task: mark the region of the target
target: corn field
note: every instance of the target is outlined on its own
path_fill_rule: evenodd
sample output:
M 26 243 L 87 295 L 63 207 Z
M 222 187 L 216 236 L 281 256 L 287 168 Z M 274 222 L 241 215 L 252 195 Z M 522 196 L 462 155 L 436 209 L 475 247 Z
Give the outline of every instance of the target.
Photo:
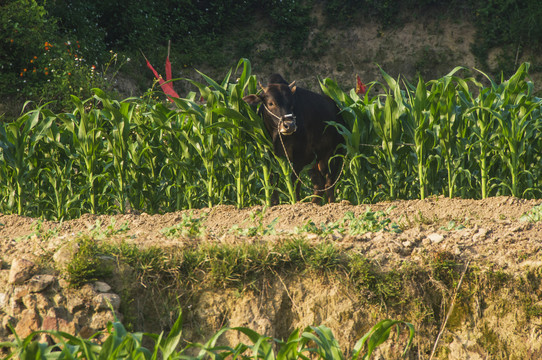
M 142 97 L 117 101 L 101 90 L 93 89 L 93 98 L 82 99 L 72 96 L 73 112 L 54 113 L 44 104 L 28 110 L 32 104 L 26 103 L 23 115 L 13 122 L 0 122 L 0 212 L 59 220 L 78 217 L 84 213 L 100 214 L 136 212 L 158 213 L 224 204 L 240 207 L 270 204 L 273 191 L 278 189 L 281 203 L 295 203 L 294 185 L 290 179 L 291 170 L 287 161 L 275 156 L 261 118 L 242 98 L 257 91 L 257 78 L 251 74 L 250 60 L 243 59 L 220 82 L 201 74 L 202 82 L 186 79 L 175 79 L 190 82 L 197 90 L 167 106 L 152 99 L 152 91 Z M 347 125 L 334 124 L 345 138 L 346 157 L 344 169 L 337 184 L 337 197 L 358 204 L 397 199 L 420 199 L 436 195 L 471 198 L 505 195 L 528 198 L 542 198 L 542 141 L 541 136 L 542 100 L 533 94 L 534 84 L 527 80 L 529 64 L 524 62 L 513 76 L 498 83 L 483 73 L 478 72 L 486 85 L 472 77 L 462 78 L 458 74 L 466 70 L 459 66 L 442 78 L 426 82 L 420 77 L 415 85 L 402 78 L 394 79 L 381 70 L 383 81 L 370 83 L 366 94 L 358 95 L 354 89 L 346 92 L 333 80 L 323 79 L 320 83 L 323 92 L 335 100 Z M 302 194 L 310 196 L 310 189 L 303 188 Z M 301 178 L 309 184 L 307 175 L 302 173 Z

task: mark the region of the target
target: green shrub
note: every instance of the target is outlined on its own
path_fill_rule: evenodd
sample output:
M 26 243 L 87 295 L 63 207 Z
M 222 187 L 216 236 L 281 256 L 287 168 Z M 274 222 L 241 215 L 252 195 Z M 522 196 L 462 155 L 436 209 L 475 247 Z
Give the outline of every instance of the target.
M 8 0 L 0 3 L 0 75 L 0 95 L 19 95 L 28 96 L 27 85 L 33 78 L 29 76 L 37 76 L 42 69 L 38 69 L 36 61 L 43 54 L 45 41 L 50 41 L 56 32 L 56 25 L 54 20 L 49 18 L 45 9 L 34 0 Z
M 106 277 L 112 273 L 112 266 L 108 262 L 97 242 L 94 239 L 86 237 L 81 237 L 72 244 L 75 249 L 74 255 L 70 262 L 67 263 L 65 272 L 63 274 L 72 287 L 79 287 L 87 283 Z

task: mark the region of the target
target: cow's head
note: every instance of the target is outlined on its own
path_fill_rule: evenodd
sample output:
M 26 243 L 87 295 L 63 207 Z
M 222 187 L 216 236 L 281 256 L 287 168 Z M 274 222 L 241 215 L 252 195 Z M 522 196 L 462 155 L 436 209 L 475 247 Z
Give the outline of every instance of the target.
M 295 81 L 290 84 L 284 83 L 273 83 L 264 88 L 260 83 L 261 90 L 258 94 L 254 94 L 246 96 L 242 99 L 249 104 L 262 103 L 264 118 L 270 119 L 280 134 L 285 135 L 291 135 L 297 130 L 296 119 L 293 112 L 294 104 L 294 94 L 296 90 Z

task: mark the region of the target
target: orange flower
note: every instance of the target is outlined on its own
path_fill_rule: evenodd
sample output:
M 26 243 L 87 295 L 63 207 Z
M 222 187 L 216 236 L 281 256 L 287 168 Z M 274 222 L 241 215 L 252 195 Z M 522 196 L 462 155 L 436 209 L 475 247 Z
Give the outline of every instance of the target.
M 37 56 L 34 56 L 33 59 L 37 59 Z
M 20 77 L 23 77 L 23 72 L 21 72 L 20 75 Z
M 10 43 L 13 43 L 14 41 L 14 39 L 10 39 Z
M 71 76 L 71 72 L 68 72 L 68 76 Z
M 31 58 L 30 63 L 33 63 L 34 60 L 32 59 Z
M 47 76 L 49 73 L 50 72 L 46 71 L 43 73 Z
M 25 68 L 24 67 L 23 72 L 26 72 L 28 70 Z
M 36 73 L 36 68 L 33 68 L 33 73 Z

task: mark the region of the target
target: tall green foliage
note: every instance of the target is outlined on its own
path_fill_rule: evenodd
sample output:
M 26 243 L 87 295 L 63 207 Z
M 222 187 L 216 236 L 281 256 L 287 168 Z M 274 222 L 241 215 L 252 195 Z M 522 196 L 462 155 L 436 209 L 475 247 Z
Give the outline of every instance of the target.
M 77 217 L 84 213 L 122 213 L 134 210 L 154 213 L 226 204 L 243 207 L 261 204 L 270 205 L 276 189 L 281 203 L 296 201 L 289 162 L 274 155 L 269 137 L 257 112 L 242 100 L 243 96 L 258 91 L 249 60 L 243 59 L 219 83 L 202 73 L 203 83 L 187 79 L 198 91 L 175 101 L 171 108 L 155 102 L 149 97 L 116 101 L 100 89 L 93 89 L 94 97 L 84 100 L 72 96 L 73 111 L 55 114 L 44 104 L 26 112 L 13 123 L 0 123 L 0 212 L 59 219 Z M 462 68 L 457 68 L 442 78 L 426 82 L 420 77 L 416 86 L 404 81 L 393 79 L 382 70 L 383 82 L 369 84 L 369 92 L 361 96 L 353 90 L 345 92 L 329 78 L 321 81 L 322 90 L 336 102 L 346 125 L 332 123 L 344 137 L 345 165 L 337 186 L 337 197 L 358 204 L 387 199 L 408 199 L 439 195 L 481 198 L 497 195 L 510 195 L 518 197 L 541 197 L 542 174 L 540 137 L 542 100 L 532 95 L 533 84 L 526 80 L 529 64 L 522 64 L 511 78 L 498 82 L 487 76 L 490 86 L 486 87 L 471 77 L 463 78 L 458 75 Z M 375 84 L 384 89 L 382 94 L 373 94 Z M 310 195 L 310 190 L 302 186 L 302 194 Z
M 302 331 L 295 329 L 285 341 L 266 336 L 246 327 L 226 327 L 214 334 L 204 343 L 190 343 L 183 347 L 182 340 L 182 314 L 180 314 L 168 334 L 158 334 L 137 332 L 133 333 L 126 330 L 122 323 L 116 321 L 108 323 L 106 331 L 107 338 L 101 345 L 89 340 L 60 331 L 35 331 L 22 340 L 16 335 L 14 342 L 0 343 L 3 347 L 11 349 L 7 359 L 17 358 L 24 359 L 97 359 L 104 360 L 127 359 L 154 360 L 158 359 L 169 360 L 181 359 L 194 360 L 231 358 L 236 359 L 294 360 L 310 358 L 332 360 L 342 360 L 346 358 L 331 330 L 324 325 L 308 327 Z M 400 327 L 407 327 L 408 337 L 403 352 L 403 357 L 409 352 L 415 333 L 414 325 L 404 321 L 386 319 L 375 324 L 355 345 L 351 359 L 369 359 L 376 348 L 386 341 L 393 330 L 400 331 Z M 249 342 L 225 346 L 217 345 L 221 336 L 232 330 L 245 335 Z M 35 336 L 42 333 L 47 334 L 59 342 L 51 345 L 34 340 Z M 153 348 L 143 347 L 143 339 L 150 339 L 154 344 Z

